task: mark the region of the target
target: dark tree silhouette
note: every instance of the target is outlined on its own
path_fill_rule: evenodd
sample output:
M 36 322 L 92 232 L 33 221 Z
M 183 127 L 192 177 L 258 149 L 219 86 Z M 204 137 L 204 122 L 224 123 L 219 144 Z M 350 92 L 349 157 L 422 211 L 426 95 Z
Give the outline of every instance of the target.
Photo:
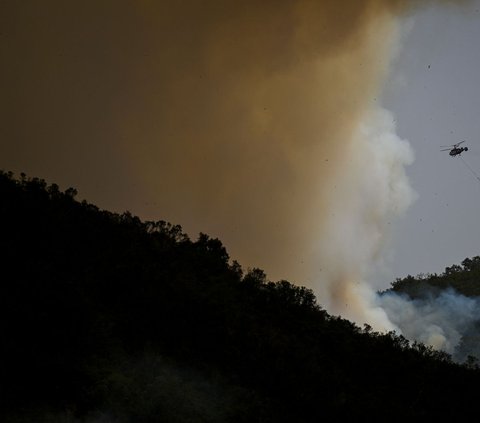
M 77 193 L 72 187 L 62 192 L 58 186 L 23 174 L 17 181 L 11 173 L 0 172 L 0 290 L 0 421 L 65 421 L 67 417 L 80 420 L 106 412 L 114 421 L 157 422 L 166 421 L 297 422 L 364 419 L 459 418 L 475 411 L 479 373 L 473 360 L 463 367 L 451 362 L 449 356 L 417 343 L 410 345 L 406 339 L 393 333 L 380 334 L 324 312 L 311 290 L 285 281 L 271 282 L 260 268 L 244 272 L 239 264 L 231 260 L 221 241 L 202 234 L 193 242 L 178 226 L 162 221 L 142 221 L 131 213 L 115 214 L 74 199 Z M 447 271 L 461 281 L 465 272 L 472 276 L 479 272 L 479 257 Z M 395 282 L 393 290 L 408 286 L 415 278 Z M 431 276 L 432 281 L 442 282 L 442 276 Z

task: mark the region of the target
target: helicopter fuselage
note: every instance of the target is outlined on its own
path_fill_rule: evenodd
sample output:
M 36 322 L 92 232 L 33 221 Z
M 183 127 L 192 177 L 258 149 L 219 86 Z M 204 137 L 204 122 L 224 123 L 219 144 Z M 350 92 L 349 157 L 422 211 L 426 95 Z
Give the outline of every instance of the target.
M 464 151 L 468 151 L 468 147 L 463 147 L 459 148 L 457 147 L 450 150 L 449 155 L 453 157 L 453 156 L 462 155 L 460 154 Z

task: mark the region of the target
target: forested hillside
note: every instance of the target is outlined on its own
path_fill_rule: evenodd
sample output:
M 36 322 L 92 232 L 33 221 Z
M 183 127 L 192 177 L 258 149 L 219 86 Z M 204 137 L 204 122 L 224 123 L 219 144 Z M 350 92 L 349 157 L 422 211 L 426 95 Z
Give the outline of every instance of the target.
M 428 293 L 434 294 L 442 290 L 451 288 L 459 293 L 468 297 L 480 297 L 480 256 L 474 256 L 476 257 L 464 259 L 460 265 L 455 264 L 446 268 L 442 274 L 421 274 L 414 277 L 410 275 L 404 278 L 398 279 L 392 283 L 391 291 L 408 294 L 412 298 L 420 297 Z
M 480 373 L 477 369 L 452 363 L 449 356 L 390 333 L 382 335 L 327 314 L 317 302 L 311 290 L 283 281 L 271 283 L 260 269 L 243 270 L 239 264 L 231 260 L 221 242 L 204 234 L 191 241 L 179 226 L 160 221 L 144 222 L 129 213 L 115 214 L 76 200 L 74 188 L 61 192 L 57 185 L 23 175 L 17 181 L 10 172 L 0 172 L 0 234 L 1 279 L 0 336 L 0 420 L 8 422 L 310 422 L 361 419 L 391 421 L 409 418 L 461 418 L 475 412 Z

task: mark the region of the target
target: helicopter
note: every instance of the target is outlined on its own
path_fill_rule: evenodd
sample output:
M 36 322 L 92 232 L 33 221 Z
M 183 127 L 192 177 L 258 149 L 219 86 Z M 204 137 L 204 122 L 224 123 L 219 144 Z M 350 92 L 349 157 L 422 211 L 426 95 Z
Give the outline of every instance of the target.
M 468 147 L 459 147 L 459 145 L 465 142 L 465 140 L 458 143 L 448 146 L 440 146 L 443 147 L 448 147 L 444 149 L 439 151 L 446 151 L 450 150 L 449 153 L 449 155 L 453 157 L 459 155 L 464 151 L 468 151 Z

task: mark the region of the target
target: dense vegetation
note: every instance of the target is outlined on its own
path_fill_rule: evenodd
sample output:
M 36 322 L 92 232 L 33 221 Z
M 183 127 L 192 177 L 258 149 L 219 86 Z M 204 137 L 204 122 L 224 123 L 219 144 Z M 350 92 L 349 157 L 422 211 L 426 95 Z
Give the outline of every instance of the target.
M 382 335 L 329 315 L 318 305 L 312 291 L 285 281 L 271 283 L 259 268 L 244 273 L 238 263 L 232 262 L 220 241 L 202 234 L 193 242 L 176 226 L 162 221 L 144 222 L 129 213 L 115 214 L 75 200 L 75 189 L 63 191 L 36 178 L 14 179 L 12 174 L 1 172 L 0 177 L 0 255 L 1 259 L 0 354 L 0 421 L 14 422 L 73 421 L 136 422 L 310 422 L 360 419 L 397 420 L 407 418 L 461 417 L 476 410 L 476 388 L 480 382 L 480 371 L 452 363 L 448 356 L 390 333 Z
M 446 268 L 442 274 L 421 274 L 414 277 L 410 275 L 404 278 L 398 279 L 392 283 L 391 291 L 408 294 L 412 298 L 422 297 L 426 294 L 434 294 L 442 290 L 450 288 L 467 297 L 480 297 L 480 255 L 472 258 L 467 258 L 459 265 L 455 264 Z

